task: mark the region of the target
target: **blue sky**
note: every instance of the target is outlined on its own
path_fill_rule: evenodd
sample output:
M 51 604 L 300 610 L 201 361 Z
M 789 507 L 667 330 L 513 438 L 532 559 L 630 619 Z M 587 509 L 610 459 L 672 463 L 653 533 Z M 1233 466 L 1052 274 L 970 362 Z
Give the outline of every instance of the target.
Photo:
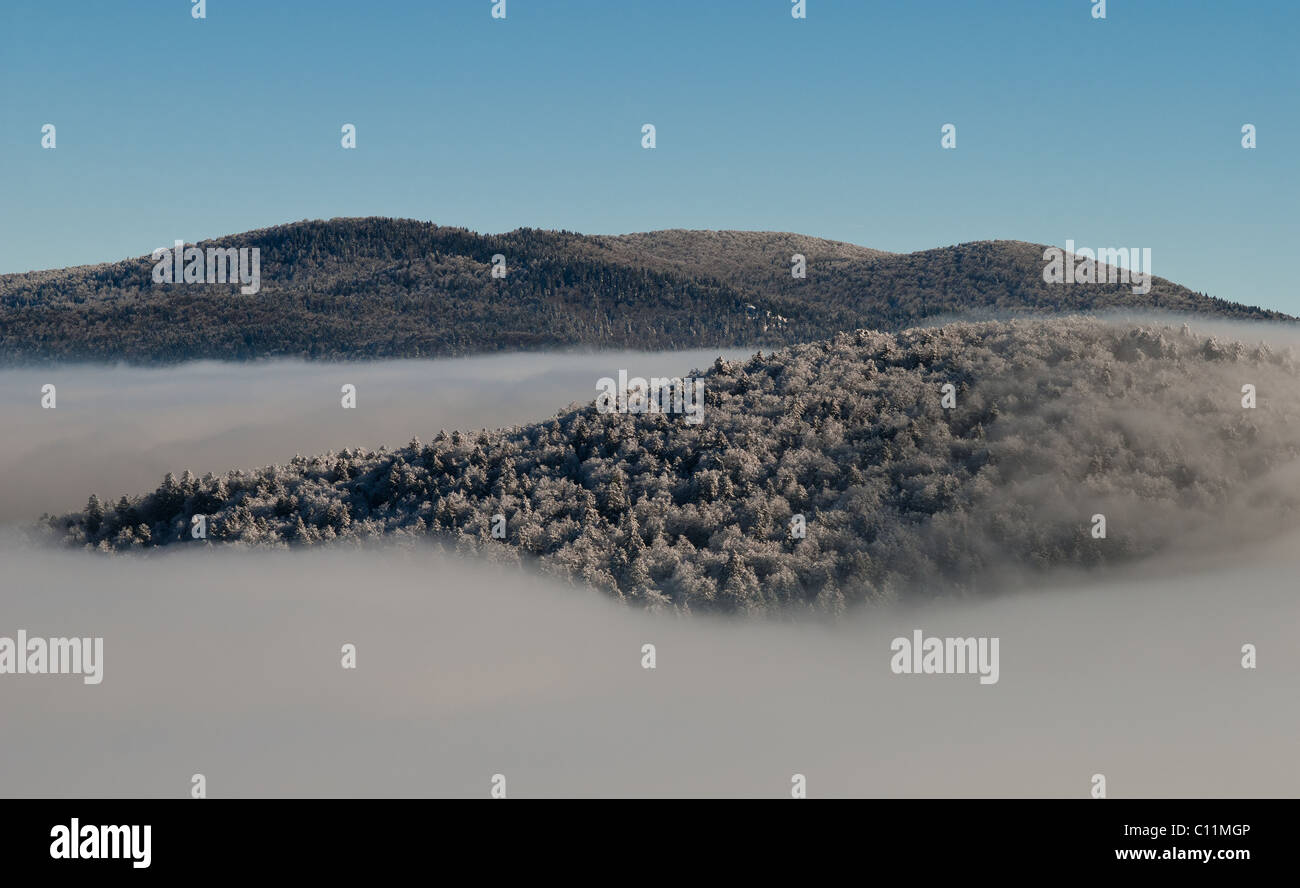
M 490 18 L 491 0 L 335 2 L 208 0 L 206 21 L 191 18 L 189 0 L 2 0 L 0 15 L 0 273 L 120 259 L 184 238 L 192 241 L 305 218 L 368 215 L 409 217 L 494 232 L 526 226 L 609 234 L 674 227 L 790 230 L 899 252 L 996 237 L 1063 245 L 1151 247 L 1154 273 L 1220 297 L 1300 314 L 1300 292 L 1293 279 L 1300 183 L 1300 4 L 1279 1 L 1108 0 L 1106 20 L 1093 20 L 1091 0 L 808 0 L 806 21 L 791 19 L 790 0 L 510 0 L 504 22 Z M 940 149 L 940 127 L 957 125 L 957 150 Z M 340 148 L 342 124 L 357 125 L 357 150 Z M 44 123 L 57 125 L 57 149 L 40 148 Z M 1242 124 L 1257 126 L 1258 148 L 1241 148 Z M 657 126 L 657 148 L 640 148 L 643 123 Z

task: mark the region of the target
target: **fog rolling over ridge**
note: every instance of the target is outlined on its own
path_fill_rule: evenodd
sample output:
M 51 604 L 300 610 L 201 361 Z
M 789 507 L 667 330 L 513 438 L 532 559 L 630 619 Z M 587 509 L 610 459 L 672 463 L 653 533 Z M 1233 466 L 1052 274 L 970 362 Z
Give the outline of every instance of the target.
M 145 497 L 91 502 L 84 511 L 51 521 L 65 542 L 107 550 L 189 544 L 194 515 L 206 515 L 208 541 L 305 547 L 343 540 L 428 537 L 525 561 L 641 606 L 748 612 L 791 607 L 829 613 L 913 595 L 983 593 L 1051 568 L 1114 565 L 1177 552 L 1228 551 L 1295 528 L 1300 495 L 1300 395 L 1296 354 L 1283 340 L 1249 345 L 1185 326 L 1115 324 L 1084 318 L 953 324 L 889 334 L 861 331 L 736 362 L 717 361 L 707 374 L 704 421 L 693 425 L 680 415 L 606 413 L 582 404 L 543 422 L 494 432 L 457 432 L 392 450 L 345 449 L 224 475 L 171 477 Z M 506 516 L 505 540 L 490 537 L 494 515 Z M 803 538 L 791 532 L 800 515 L 807 526 Z
M 704 349 L 681 352 L 549 352 L 419 361 L 333 362 L 276 361 L 244 363 L 194 362 L 164 369 L 86 364 L 0 370 L 0 410 L 6 418 L 6 432 L 0 447 L 0 522 L 26 523 L 45 512 L 59 513 L 83 507 L 92 492 L 111 501 L 156 486 L 166 474 L 219 472 L 284 462 L 297 453 L 311 454 L 344 447 L 399 447 L 416 434 L 429 439 L 440 430 L 493 428 L 541 421 L 570 402 L 589 402 L 595 395 L 595 381 L 626 368 L 635 375 L 673 375 L 708 366 L 720 355 L 734 360 L 748 357 L 754 349 Z M 56 385 L 57 409 L 40 410 L 40 391 L 44 384 Z M 345 383 L 357 386 L 357 409 L 342 410 L 340 389 Z
M 334 546 L 130 545 L 113 554 L 37 543 L 25 530 L 37 514 L 156 485 L 161 474 L 280 464 L 294 453 L 391 444 L 388 459 L 415 433 L 539 424 L 569 401 L 589 401 L 601 375 L 677 375 L 710 365 L 715 354 L 537 355 L 363 364 L 195 364 L 163 369 L 80 367 L 0 371 L 10 431 L 3 443 L 0 635 L 101 636 L 104 646 L 102 683 L 65 675 L 6 675 L 0 685 L 4 738 L 0 783 L 6 797 L 187 797 L 200 772 L 211 797 L 488 796 L 493 775 L 505 774 L 510 796 L 789 796 L 792 774 L 806 775 L 810 797 L 1087 797 L 1093 774 L 1104 773 L 1111 798 L 1300 796 L 1293 677 L 1299 672 L 1296 514 L 1289 507 L 1297 399 L 1291 328 L 1194 323 L 1192 328 L 1076 321 L 974 325 L 806 346 L 767 384 L 750 389 L 749 351 L 727 353 L 702 430 L 732 435 L 730 403 L 761 419 L 756 397 L 778 398 L 782 376 L 803 400 L 802 425 L 775 462 L 812 496 L 826 488 L 827 516 L 855 500 L 830 486 L 851 465 L 867 476 L 873 465 L 910 498 L 884 502 L 904 566 L 956 539 L 974 543 L 953 563 L 983 571 L 982 596 L 953 600 L 963 589 L 944 574 L 897 575 L 900 602 L 846 576 L 835 583 L 847 602 L 872 605 L 791 620 L 648 612 L 592 590 L 580 575 L 562 584 L 525 564 L 491 564 L 482 551 L 453 556 L 408 530 L 336 539 Z M 960 465 L 960 437 L 941 433 L 975 414 L 935 414 L 926 406 L 950 373 L 961 370 L 957 410 L 998 410 L 983 432 L 1002 479 L 952 518 L 962 535 L 906 506 Z M 919 630 L 931 636 L 999 638 L 999 681 L 982 685 L 976 675 L 894 675 L 890 642 Z M 1024 563 L 1027 528 L 1047 517 L 1078 525 L 1078 544 L 1136 546 L 1134 563 L 1105 570 L 1052 553 Z M 878 462 L 850 461 L 833 436 L 844 402 L 868 412 L 896 453 L 855 448 Z M 701 550 L 759 552 L 749 524 L 700 511 L 721 526 Z M 625 433 L 646 417 L 608 416 L 630 492 L 638 461 Z M 834 565 L 841 559 L 814 517 L 801 560 Z M 717 478 L 739 462 L 723 438 L 692 474 Z M 1078 493 L 1107 498 L 1108 539 L 1087 535 L 1093 506 Z M 58 408 L 39 408 L 40 385 L 58 383 Z M 358 385 L 358 409 L 341 409 L 338 388 Z M 1242 645 L 1258 648 L 1260 669 L 1241 669 Z M 867 359 L 875 363 L 873 389 L 854 388 Z M 1259 407 L 1241 408 L 1243 383 L 1257 385 Z M 342 645 L 356 644 L 357 669 L 341 669 Z M 946 359 L 945 344 L 961 344 L 970 366 Z M 642 669 L 643 645 L 655 644 L 657 668 Z M 450 484 L 470 476 L 443 460 Z

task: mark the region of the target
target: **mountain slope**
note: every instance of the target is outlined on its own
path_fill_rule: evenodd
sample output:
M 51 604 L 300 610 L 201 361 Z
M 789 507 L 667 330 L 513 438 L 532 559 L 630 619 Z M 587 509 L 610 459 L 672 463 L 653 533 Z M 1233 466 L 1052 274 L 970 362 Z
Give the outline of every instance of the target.
M 660 232 L 609 237 L 526 229 L 490 236 L 414 221 L 371 218 L 296 223 L 203 242 L 199 246 L 258 247 L 261 258 L 261 291 L 244 297 L 233 284 L 153 284 L 149 257 L 95 266 L 0 276 L 0 362 L 88 359 L 145 362 L 297 356 L 311 358 L 416 357 L 555 347 L 664 348 L 789 345 L 859 328 L 901 329 L 931 318 L 1149 308 L 1248 318 L 1284 318 L 1278 313 L 1209 298 L 1157 277 L 1148 295 L 1134 295 L 1126 284 L 1048 285 L 1042 281 L 1042 247 L 1018 242 L 980 242 L 910 254 L 891 254 L 803 236 L 764 232 Z M 805 280 L 790 276 L 792 253 L 801 251 L 809 261 Z M 505 256 L 507 277 L 493 280 L 489 271 L 494 254 Z
M 1297 524 L 1300 390 L 1295 354 L 1197 336 L 1186 328 L 1122 326 L 1079 318 L 960 324 L 888 334 L 862 331 L 736 363 L 717 362 L 707 376 L 703 422 L 694 426 L 677 414 L 600 414 L 593 405 L 571 407 L 547 422 L 494 432 L 443 434 L 393 451 L 343 450 L 250 472 L 167 479 L 154 493 L 110 506 L 93 497 L 84 512 L 48 520 L 66 542 L 104 550 L 189 544 L 193 515 L 206 515 L 208 540 L 277 545 L 306 545 L 389 536 L 438 538 L 466 548 L 540 559 L 547 569 L 641 604 L 697 610 L 742 610 L 805 605 L 828 610 L 902 595 L 1001 589 L 1008 576 L 1061 566 L 1090 567 L 1164 553 L 1225 551 Z M 1259 406 L 1243 408 L 1241 387 L 1255 385 Z M 505 540 L 491 538 L 495 515 L 506 517 Z M 941 400 L 944 384 L 954 385 L 956 405 L 946 410 Z M 791 533 L 795 514 L 807 521 L 803 539 Z M 1106 537 L 1095 537 L 1096 514 L 1106 516 Z

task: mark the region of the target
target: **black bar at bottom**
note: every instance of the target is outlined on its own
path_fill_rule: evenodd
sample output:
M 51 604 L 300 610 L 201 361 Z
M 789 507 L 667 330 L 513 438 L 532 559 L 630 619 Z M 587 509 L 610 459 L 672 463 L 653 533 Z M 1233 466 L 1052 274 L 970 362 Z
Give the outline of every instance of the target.
M 90 876 L 111 870 L 127 877 L 260 873 L 330 876 L 400 874 L 414 866 L 451 876 L 465 867 L 491 875 L 599 872 L 641 879 L 655 871 L 683 876 L 697 857 L 705 870 L 738 874 L 753 870 L 767 877 L 786 870 L 811 874 L 844 864 L 865 875 L 893 862 L 929 873 L 1058 868 L 1134 868 L 1180 874 L 1194 867 L 1211 867 L 1219 875 L 1257 863 L 1288 869 L 1295 861 L 1295 801 L 1185 800 L 945 800 L 931 799 L 746 806 L 630 801 L 565 805 L 562 811 L 527 805 L 459 805 L 435 801 L 329 800 L 11 800 L 0 803 L 0 864 L 7 875 L 29 870 Z M 79 838 L 74 852 L 71 839 L 74 827 Z

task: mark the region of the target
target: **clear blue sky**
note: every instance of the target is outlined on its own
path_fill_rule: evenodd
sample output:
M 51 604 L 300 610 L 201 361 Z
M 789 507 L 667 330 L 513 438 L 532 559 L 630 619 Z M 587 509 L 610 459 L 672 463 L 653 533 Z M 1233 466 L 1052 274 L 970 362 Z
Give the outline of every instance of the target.
M 791 230 L 899 252 L 996 237 L 1062 245 L 1151 247 L 1155 273 L 1221 297 L 1300 314 L 1300 294 L 1291 271 L 1300 238 L 1300 4 L 1290 0 L 1108 0 L 1106 21 L 1093 20 L 1089 0 L 807 0 L 808 20 L 792 20 L 789 0 L 509 0 L 504 22 L 490 18 L 491 0 L 332 2 L 328 0 L 208 0 L 206 21 L 191 19 L 190 0 L 1 0 L 0 13 L 0 273 L 140 256 L 177 238 L 196 240 L 306 218 L 365 215 L 410 217 L 495 233 L 525 226 L 611 233 L 675 227 Z M 942 124 L 958 126 L 957 150 L 940 149 Z M 358 149 L 339 147 L 344 122 L 358 126 Z M 1242 123 L 1258 126 L 1258 149 L 1240 147 Z M 658 148 L 640 148 L 640 126 L 657 126 Z M 57 149 L 39 146 L 44 123 L 57 125 Z

